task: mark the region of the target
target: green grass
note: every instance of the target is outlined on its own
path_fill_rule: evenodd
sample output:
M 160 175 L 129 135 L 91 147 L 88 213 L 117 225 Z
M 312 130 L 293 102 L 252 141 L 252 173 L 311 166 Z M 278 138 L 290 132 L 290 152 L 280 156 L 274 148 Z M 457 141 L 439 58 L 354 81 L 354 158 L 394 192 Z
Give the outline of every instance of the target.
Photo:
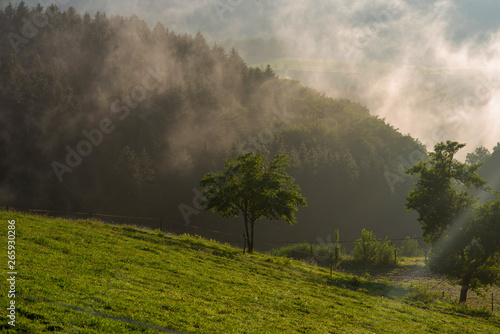
M 374 264 L 368 265 L 355 261 L 351 255 L 347 255 L 344 251 L 341 255 L 340 262 L 335 266 L 338 270 L 361 277 L 373 277 L 379 280 L 389 281 L 397 285 L 407 286 L 411 293 L 416 286 L 427 289 L 435 295 L 443 296 L 452 303 L 458 303 L 461 286 L 452 284 L 442 276 L 430 273 L 429 268 L 426 266 L 424 257 L 404 257 L 398 256 L 397 263 L 379 264 Z M 334 245 L 313 245 L 314 260 L 311 257 L 311 246 L 308 242 L 307 243 L 292 244 L 279 248 L 273 249 L 267 253 L 276 256 L 282 256 L 304 261 L 329 268 L 330 264 L 330 258 L 328 254 L 334 253 Z M 467 300 L 468 306 L 477 311 L 484 309 L 491 310 L 493 296 L 494 313 L 500 315 L 500 287 L 493 286 L 490 290 L 484 291 L 480 296 L 470 289 Z
M 241 250 L 195 236 L 164 235 L 156 231 L 109 225 L 89 220 L 77 221 L 63 220 L 3 211 L 0 215 L 2 224 L 2 241 L 0 247 L 7 249 L 7 219 L 16 219 L 17 320 L 15 331 L 7 324 L 5 308 L 8 302 L 6 291 L 6 268 L 1 282 L 2 332 L 36 333 L 55 331 L 70 333 L 112 333 L 131 332 L 154 333 L 167 328 L 186 333 L 465 333 L 499 333 L 500 319 L 485 313 L 456 308 L 438 300 L 422 304 L 405 298 L 406 290 L 387 281 L 380 281 L 336 273 L 331 278 L 328 270 L 290 259 L 261 254 L 243 255 Z
M 375 268 L 371 273 L 374 277 L 388 279 L 393 282 L 402 283 L 408 283 L 422 285 L 442 294 L 444 293 L 447 298 L 454 302 L 458 302 L 461 286 L 450 284 L 447 279 L 439 275 L 430 274 L 429 268 L 425 264 L 424 257 L 402 257 L 398 259 L 398 264 L 392 267 Z M 470 308 L 478 310 L 485 309 L 491 310 L 491 300 L 493 292 L 494 308 L 495 314 L 500 315 L 500 287 L 493 286 L 490 290 L 485 292 L 482 296 L 477 294 L 473 291 L 468 291 L 467 303 Z

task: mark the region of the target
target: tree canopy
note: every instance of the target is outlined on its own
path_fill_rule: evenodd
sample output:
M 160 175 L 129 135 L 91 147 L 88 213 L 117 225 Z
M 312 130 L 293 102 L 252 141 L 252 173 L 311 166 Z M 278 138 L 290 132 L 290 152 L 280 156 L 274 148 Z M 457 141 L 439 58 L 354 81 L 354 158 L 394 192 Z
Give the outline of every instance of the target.
M 466 145 L 448 141 L 447 143 L 440 143 L 435 146 L 435 151 L 429 153 L 430 161 L 421 161 L 406 172 L 411 175 L 419 174 L 419 179 L 416 184 L 417 188 L 409 193 L 407 200 L 406 208 L 417 211 L 419 215 L 418 221 L 421 223 L 426 241 L 433 243 L 440 239 L 467 206 L 475 202 L 474 198 L 469 194 L 468 189 L 473 186 L 477 188 L 485 188 L 486 182 L 476 172 L 482 166 L 478 164 L 467 165 L 454 160 L 455 153 Z
M 282 155 L 276 155 L 269 163 L 265 163 L 261 154 L 249 153 L 227 161 L 224 171 L 206 174 L 200 183 L 205 200 L 202 205 L 208 210 L 215 212 L 224 217 L 238 217 L 241 213 L 244 218 L 246 236 L 250 253 L 254 249 L 254 223 L 258 220 L 264 219 L 275 220 L 284 219 L 289 225 L 296 222 L 295 212 L 298 206 L 307 206 L 306 200 L 300 193 L 300 187 L 294 183 L 294 179 L 284 171 L 290 166 L 290 157 Z
M 500 227 L 499 213 L 500 201 L 498 195 L 494 198 L 483 204 L 478 203 L 479 198 L 472 195 L 471 191 L 475 189 L 492 190 L 483 179 L 476 173 L 482 164 L 462 163 L 454 159 L 455 153 L 466 145 L 455 142 L 449 142 L 436 144 L 433 152 L 429 153 L 430 161 L 421 161 L 406 172 L 412 175 L 419 174 L 419 179 L 416 185 L 416 189 L 410 192 L 407 200 L 406 209 L 417 211 L 419 215 L 418 219 L 422 226 L 426 242 L 432 246 L 429 265 L 432 272 L 445 275 L 450 280 L 462 286 L 460 302 L 466 302 L 469 287 L 476 290 L 489 285 L 500 283 L 500 245 L 497 238 Z

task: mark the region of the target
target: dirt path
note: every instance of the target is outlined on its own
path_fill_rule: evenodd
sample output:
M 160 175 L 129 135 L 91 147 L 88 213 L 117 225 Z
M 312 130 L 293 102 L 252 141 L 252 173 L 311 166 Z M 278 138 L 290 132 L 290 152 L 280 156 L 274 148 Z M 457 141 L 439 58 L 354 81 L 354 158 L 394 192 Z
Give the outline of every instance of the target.
M 450 284 L 448 280 L 442 276 L 431 274 L 429 270 L 425 265 L 423 261 L 419 261 L 412 264 L 404 265 L 384 273 L 373 276 L 379 278 L 385 277 L 390 280 L 397 283 L 416 284 L 422 284 L 427 286 L 431 289 L 436 291 L 443 292 L 446 297 L 454 301 L 458 301 L 460 293 L 460 286 Z M 496 314 L 500 314 L 500 287 L 493 287 L 490 291 L 486 292 L 484 296 L 480 296 L 473 291 L 469 290 L 467 301 L 469 306 L 477 308 L 484 308 L 491 310 L 493 296 L 493 309 Z
M 385 278 L 393 282 L 401 284 L 421 284 L 426 286 L 435 291 L 444 292 L 445 298 L 458 302 L 460 291 L 460 286 L 450 284 L 447 279 L 440 275 L 431 274 L 428 268 L 425 264 L 423 258 L 410 258 L 401 260 L 397 267 L 389 268 L 385 270 L 370 270 L 367 272 L 376 279 L 381 279 Z M 496 314 L 500 314 L 500 287 L 495 287 L 485 293 L 485 296 L 480 296 L 469 289 L 467 304 L 471 307 L 478 308 L 485 308 L 491 311 L 492 301 L 492 293 L 493 295 L 493 309 Z M 357 274 L 362 276 L 361 272 L 352 271 L 351 273 Z

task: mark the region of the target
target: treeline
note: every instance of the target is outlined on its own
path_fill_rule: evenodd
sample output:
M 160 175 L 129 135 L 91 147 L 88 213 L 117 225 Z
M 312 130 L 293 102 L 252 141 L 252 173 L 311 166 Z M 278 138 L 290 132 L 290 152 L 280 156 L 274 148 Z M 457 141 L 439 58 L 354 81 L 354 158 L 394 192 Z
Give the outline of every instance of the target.
M 91 209 L 96 212 L 169 217 L 182 223 L 187 216 L 178 209 L 181 203 L 190 208 L 189 223 L 239 233 L 241 225 L 229 225 L 214 215 L 201 213 L 196 207 L 196 188 L 201 177 L 208 172 L 223 168 L 225 159 L 249 151 L 259 150 L 268 157 L 281 152 L 292 156 L 295 166 L 290 172 L 301 186 L 310 206 L 298 212 L 299 224 L 290 228 L 278 223 L 266 226 L 256 238 L 257 248 L 260 239 L 303 240 L 326 236 L 339 227 L 344 237 L 353 238 L 362 227 L 393 237 L 418 234 L 420 230 L 414 215 L 404 212 L 405 197 L 412 184 L 409 179 L 401 180 L 392 191 L 386 176 L 387 171 L 397 171 L 413 152 L 425 152 L 423 145 L 374 116 L 365 107 L 346 99 L 331 99 L 297 82 L 278 78 L 269 66 L 264 70 L 247 66 L 236 50 L 226 50 L 218 44 L 209 45 L 200 33 L 194 36 L 175 33 L 159 22 L 152 30 L 138 17 L 109 16 L 98 11 L 94 16 L 77 13 L 73 8 L 63 11 L 56 6 L 28 8 L 22 1 L 18 6 L 9 5 L 0 11 L 1 42 L 0 67 L 0 156 L 0 200 L 12 206 L 78 211 Z

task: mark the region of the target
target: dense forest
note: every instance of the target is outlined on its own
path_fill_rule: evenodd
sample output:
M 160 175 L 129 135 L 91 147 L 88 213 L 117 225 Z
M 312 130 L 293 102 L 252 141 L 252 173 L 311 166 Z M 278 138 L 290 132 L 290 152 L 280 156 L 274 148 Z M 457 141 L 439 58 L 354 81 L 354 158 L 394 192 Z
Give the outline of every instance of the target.
M 203 174 L 223 168 L 225 160 L 241 153 L 258 150 L 268 157 L 281 153 L 290 155 L 295 163 L 290 173 L 301 187 L 309 206 L 298 211 L 298 224 L 292 228 L 280 223 L 263 224 L 256 237 L 256 248 L 260 239 L 294 241 L 324 239 L 338 228 L 345 239 L 354 239 L 364 227 L 394 238 L 421 233 L 414 215 L 404 211 L 405 198 L 413 183 L 403 172 L 415 157 L 425 156 L 427 150 L 419 141 L 403 134 L 359 104 L 347 99 L 332 99 L 295 81 L 279 78 L 270 67 L 264 69 L 248 67 L 235 49 L 227 50 L 218 44 L 208 44 L 202 34 L 191 35 L 174 32 L 159 23 L 152 29 L 138 17 L 108 16 L 101 12 L 91 15 L 78 13 L 72 7 L 64 11 L 55 6 L 29 8 L 22 1 L 18 6 L 8 5 L 0 11 L 0 68 L 0 198 L 2 204 L 22 208 L 40 208 L 63 211 L 88 211 L 126 215 L 147 215 L 184 223 L 186 215 L 180 208 L 191 207 L 190 224 L 219 229 L 241 235 L 241 222 L 234 224 L 208 213 L 194 214 L 193 201 Z M 500 149 L 486 155 L 486 168 L 492 172 L 500 162 Z

